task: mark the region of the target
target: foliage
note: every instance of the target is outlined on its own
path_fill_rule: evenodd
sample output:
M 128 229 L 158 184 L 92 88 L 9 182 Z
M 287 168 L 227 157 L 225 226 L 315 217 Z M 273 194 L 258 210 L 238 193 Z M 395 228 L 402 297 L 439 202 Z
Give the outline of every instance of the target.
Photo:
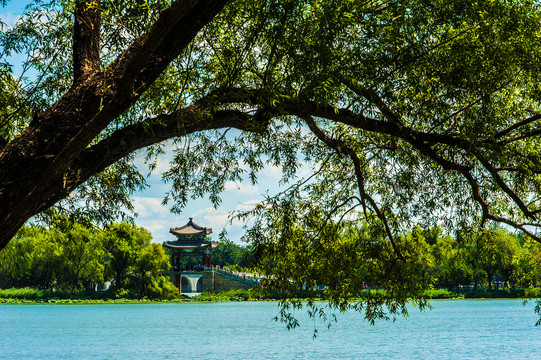
M 182 2 L 74 1 L 31 2 L 16 25 L 0 33 L 0 223 L 0 248 L 14 260 L 3 260 L 0 270 L 10 274 L 0 280 L 33 286 L 38 278 L 44 286 L 80 287 L 91 270 L 99 278 L 103 269 L 79 260 L 92 255 L 85 242 L 92 232 L 45 234 L 39 247 L 24 233 L 13 235 L 31 217 L 63 213 L 74 219 L 90 218 L 104 225 L 123 215 L 123 209 L 132 210 L 130 194 L 146 186 L 145 178 L 133 164 L 134 151 L 144 148 L 151 171 L 165 148 L 163 140 L 171 139 L 175 159 L 162 177 L 171 187 L 164 200 L 178 213 L 190 198 L 207 196 L 218 206 L 226 181 L 257 180 L 257 172 L 267 164 L 282 167 L 284 179 L 299 182 L 246 215 L 258 216 L 247 238 L 253 241 L 255 260 L 269 276 L 269 286 L 292 297 L 299 287 L 309 291 L 320 282 L 327 284 L 331 305 L 344 311 L 351 306 L 363 311 L 369 320 L 386 317 L 384 310 L 403 314 L 408 296 L 425 305 L 422 291 L 434 280 L 450 289 L 472 279 L 477 286 L 498 277 L 528 286 L 539 282 L 538 262 L 520 256 L 516 240 L 503 231 L 492 232 L 491 222 L 503 223 L 541 241 L 532 229 L 540 225 L 541 208 L 540 191 L 541 9 L 537 0 L 368 1 L 336 0 L 194 1 L 188 12 Z M 126 234 L 126 240 L 113 239 L 103 247 L 107 258 L 103 276 L 114 274 L 120 288 L 132 286 L 140 296 L 163 285 L 129 280 L 138 268 L 142 279 L 154 268 L 140 254 L 147 248 Z M 483 226 L 452 241 L 413 228 L 418 223 L 423 228 L 442 227 L 446 232 Z M 386 290 L 386 296 L 374 292 L 364 304 L 348 302 L 362 291 L 363 283 Z M 315 169 L 306 179 L 296 179 L 298 166 L 303 159 Z M 18 68 L 10 64 L 23 54 L 25 58 Z
M 525 293 L 511 280 L 524 271 L 517 266 L 517 259 L 528 258 L 527 249 L 521 247 L 518 237 L 501 228 L 462 231 L 456 239 L 448 235 L 442 235 L 441 228 L 424 229 L 417 227 L 395 239 L 394 245 L 377 225 L 347 221 L 337 224 L 331 221 L 321 222 L 321 218 L 313 204 L 301 204 L 275 203 L 271 209 L 267 208 L 264 213 L 265 217 L 248 234 L 254 243 L 254 267 L 265 274 L 261 289 L 266 296 L 280 299 L 284 310 L 278 319 L 291 328 L 296 326 L 296 319 L 291 315 L 291 311 L 306 306 L 312 316 L 327 318 L 333 309 L 361 311 L 369 322 L 398 315 L 408 315 L 404 305 L 409 301 L 417 303 L 422 310 L 427 306 L 427 300 L 437 298 L 496 298 L 523 297 Z M 503 290 L 492 290 L 492 285 L 499 280 Z M 316 303 L 318 299 L 328 299 L 328 306 Z M 530 258 L 535 264 L 536 272 L 541 267 L 541 263 Z M 309 300 L 307 304 L 295 299 Z M 470 284 L 474 284 L 474 290 L 470 290 Z M 481 285 L 485 290 L 478 290 Z
M 237 266 L 241 268 L 246 268 L 249 264 L 249 260 L 251 255 L 251 251 L 250 247 L 242 246 L 229 239 L 223 238 L 218 243 L 218 247 L 212 250 L 212 261 L 213 265 L 218 265 L 223 268 L 224 267 L 233 267 Z
M 93 231 L 78 224 L 74 224 L 67 229 L 55 229 L 49 230 L 49 237 L 56 246 L 57 250 L 61 250 L 58 273 L 56 274 L 58 282 L 69 288 L 73 291 L 91 283 L 100 283 L 104 281 L 104 266 L 102 263 L 103 252 L 98 239 L 95 235 L 90 232 Z
M 213 302 L 236 301 L 248 301 L 261 300 L 261 297 L 254 296 L 253 291 L 242 289 L 232 289 L 232 290 L 217 292 L 219 293 L 204 292 L 201 294 L 192 298 L 194 301 L 205 302 Z
M 162 246 L 156 243 L 152 243 L 145 247 L 138 253 L 133 266 L 133 270 L 131 280 L 133 288 L 136 289 L 139 298 L 149 297 L 150 298 L 172 298 L 179 292 L 170 281 L 163 274 L 163 269 L 170 269 L 169 257 L 166 254 Z
M 108 278 L 114 278 L 117 286 L 121 289 L 125 284 L 129 269 L 135 262 L 137 257 L 141 250 L 149 245 L 152 237 L 150 233 L 145 229 L 133 226 L 127 223 L 113 223 L 106 228 L 102 236 L 102 243 L 105 253 L 105 258 L 107 266 L 107 272 Z
M 169 298 L 175 297 L 177 290 L 164 274 L 169 267 L 169 259 L 160 245 L 151 242 L 151 235 L 147 230 L 125 223 L 113 223 L 104 230 L 89 228 L 61 217 L 54 227 L 48 228 L 26 227 L 21 230 L 18 235 L 0 255 L 0 288 L 22 288 L 29 287 L 56 291 L 54 297 L 64 297 L 58 294 L 79 294 L 89 288 L 95 296 L 99 296 L 94 290 L 95 285 L 109 280 L 115 284 L 106 296 L 110 297 Z M 49 297 L 45 291 L 43 295 L 32 295 L 40 297 Z
M 423 296 L 429 299 L 455 299 L 464 298 L 464 294 L 462 294 L 450 291 L 446 289 L 433 289 L 431 290 L 427 290 L 423 292 Z
M 0 289 L 0 298 L 21 299 L 29 300 L 33 300 L 45 298 L 70 298 L 71 294 L 69 292 L 46 290 L 42 290 L 27 288 L 12 288 L 8 289 Z
M 539 244 L 526 238 L 524 243 L 517 255 L 513 260 L 513 266 L 515 270 L 512 276 L 513 281 L 519 286 L 526 288 L 531 288 L 541 284 L 541 270 L 538 265 L 541 263 L 541 249 Z
M 343 311 L 354 309 L 363 313 L 370 322 L 388 317 L 387 312 L 392 315 L 407 314 L 406 305 L 407 301 L 412 300 L 422 308 L 427 305 L 422 293 L 430 284 L 430 277 L 426 270 L 432 261 L 427 244 L 419 231 L 414 231 L 399 238 L 395 244 L 383 235 L 379 226 L 357 226 L 353 223 L 336 224 L 330 221 L 321 221 L 320 209 L 309 204 L 296 203 L 273 204 L 273 209 L 266 209 L 264 221 L 259 221 L 247 236 L 251 236 L 254 243 L 254 266 L 265 275 L 262 285 L 263 291 L 276 292 L 281 295 L 285 309 L 302 307 L 302 302 L 293 300 L 289 303 L 288 298 L 296 298 L 299 291 L 308 299 L 319 297 L 318 288 L 324 284 L 323 297 L 329 300 L 329 308 Z M 295 327 L 295 320 L 287 316 L 288 312 L 284 312 L 281 321 L 286 322 L 289 327 Z M 321 314 L 317 305 L 310 301 L 308 306 L 314 314 Z M 396 248 L 407 261 L 400 260 L 396 254 Z M 384 289 L 385 291 L 366 291 L 367 288 L 374 289 Z M 362 301 L 350 301 L 362 296 Z

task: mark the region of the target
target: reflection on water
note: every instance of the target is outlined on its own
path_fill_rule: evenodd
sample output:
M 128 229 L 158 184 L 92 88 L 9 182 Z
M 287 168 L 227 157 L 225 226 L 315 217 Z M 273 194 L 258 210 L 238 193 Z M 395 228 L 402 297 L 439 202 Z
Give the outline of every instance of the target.
M 540 359 L 541 327 L 535 327 L 536 316 L 533 311 L 533 304 L 523 307 L 520 300 L 433 301 L 434 311 L 421 312 L 411 308 L 410 318 L 398 318 L 396 322 L 380 322 L 373 326 L 368 325 L 358 313 L 338 314 L 338 322 L 327 330 L 326 324 L 308 319 L 304 311 L 296 313 L 301 323 L 300 328 L 290 331 L 285 330 L 284 325 L 271 320 L 278 314 L 277 302 L 239 303 L 216 303 L 105 305 L 0 305 L 0 359 L 271 359 Z M 314 327 L 319 330 L 317 339 L 312 338 Z

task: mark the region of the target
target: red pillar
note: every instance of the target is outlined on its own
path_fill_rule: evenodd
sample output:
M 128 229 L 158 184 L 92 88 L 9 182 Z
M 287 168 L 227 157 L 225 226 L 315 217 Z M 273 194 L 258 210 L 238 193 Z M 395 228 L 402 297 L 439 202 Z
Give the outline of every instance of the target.
M 211 267 L 211 255 L 209 250 L 207 250 L 203 255 L 203 261 L 205 270 L 209 270 Z

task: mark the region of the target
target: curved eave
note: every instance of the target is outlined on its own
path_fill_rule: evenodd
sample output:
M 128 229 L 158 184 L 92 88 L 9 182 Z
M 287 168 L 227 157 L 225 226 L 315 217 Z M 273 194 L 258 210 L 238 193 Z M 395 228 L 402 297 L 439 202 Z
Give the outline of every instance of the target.
M 208 245 L 196 246 L 188 246 L 182 245 L 178 246 L 165 244 L 164 246 L 165 246 L 172 249 L 185 250 L 193 250 L 204 249 L 208 247 Z
M 218 243 L 212 242 L 211 243 L 207 243 L 199 245 L 173 245 L 168 243 L 164 243 L 164 246 L 171 249 L 182 250 L 200 250 L 205 249 L 210 247 L 212 249 L 218 247 Z
M 184 236 L 195 236 L 204 235 L 208 235 L 213 232 L 212 231 L 211 229 L 202 230 L 182 229 L 170 229 L 170 233 L 175 235 Z

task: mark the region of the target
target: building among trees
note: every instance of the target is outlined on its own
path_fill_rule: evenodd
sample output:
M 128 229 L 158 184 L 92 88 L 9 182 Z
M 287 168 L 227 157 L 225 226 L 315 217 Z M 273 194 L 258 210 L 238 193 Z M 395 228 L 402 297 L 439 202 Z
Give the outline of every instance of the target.
M 202 268 L 198 270 L 211 270 L 211 254 L 210 250 L 217 247 L 218 243 L 207 240 L 206 237 L 212 233 L 212 229 L 200 226 L 194 223 L 192 217 L 185 226 L 170 229 L 170 233 L 176 235 L 177 240 L 164 242 L 165 247 L 172 250 L 171 261 L 172 269 L 177 271 L 186 270 L 196 270 L 192 267 L 191 269 L 183 269 L 180 259 L 185 256 L 196 257 L 200 255 L 202 256 L 202 264 L 196 265 Z
M 199 293 L 203 291 L 213 291 L 228 290 L 234 288 L 251 288 L 252 282 L 245 279 L 239 279 L 238 276 L 234 277 L 222 271 L 217 272 L 212 266 L 211 255 L 211 250 L 218 247 L 218 243 L 209 240 L 208 236 L 212 233 L 212 229 L 198 225 L 190 218 L 187 224 L 183 226 L 170 229 L 170 233 L 176 236 L 176 240 L 163 242 L 163 246 L 171 251 L 171 267 L 170 274 L 171 280 L 181 293 Z

